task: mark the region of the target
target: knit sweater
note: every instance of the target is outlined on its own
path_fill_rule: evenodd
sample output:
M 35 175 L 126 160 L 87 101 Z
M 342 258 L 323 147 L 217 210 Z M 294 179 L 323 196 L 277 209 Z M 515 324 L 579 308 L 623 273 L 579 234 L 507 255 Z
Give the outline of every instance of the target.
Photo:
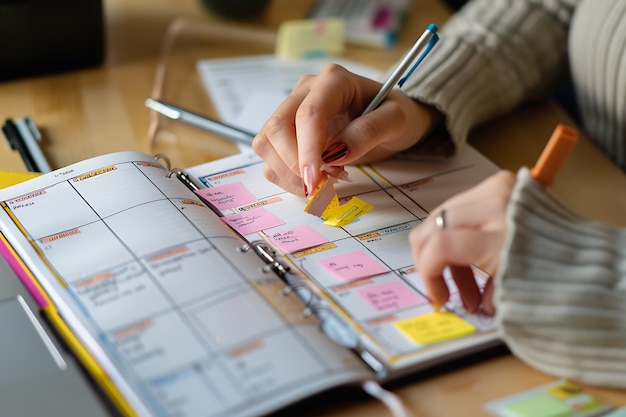
M 526 101 L 547 96 L 571 69 L 585 130 L 614 161 L 626 170 L 626 0 L 475 0 L 470 2 L 443 27 L 440 43 L 405 86 L 405 92 L 412 97 L 435 106 L 446 116 L 446 127 L 457 148 L 465 143 L 470 128 L 511 110 Z M 626 388 L 626 230 L 585 220 L 573 214 L 556 200 L 523 169 L 518 174 L 518 179 L 508 211 L 508 237 L 496 279 L 496 318 L 502 337 L 515 354 L 532 365 L 551 374 L 593 384 Z

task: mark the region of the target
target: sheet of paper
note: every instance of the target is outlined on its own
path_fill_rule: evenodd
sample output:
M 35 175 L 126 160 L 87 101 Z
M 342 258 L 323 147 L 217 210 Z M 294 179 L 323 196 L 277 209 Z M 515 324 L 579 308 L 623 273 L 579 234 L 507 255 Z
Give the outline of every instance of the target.
M 331 63 L 337 63 L 358 74 L 373 79 L 380 79 L 383 73 L 372 68 L 341 57 L 324 57 L 292 60 L 279 58 L 274 55 L 259 55 L 244 57 L 199 60 L 196 66 L 207 92 L 223 122 L 257 133 L 263 122 L 269 118 L 274 110 L 290 92 L 302 76 L 312 74 L 319 74 L 325 66 Z

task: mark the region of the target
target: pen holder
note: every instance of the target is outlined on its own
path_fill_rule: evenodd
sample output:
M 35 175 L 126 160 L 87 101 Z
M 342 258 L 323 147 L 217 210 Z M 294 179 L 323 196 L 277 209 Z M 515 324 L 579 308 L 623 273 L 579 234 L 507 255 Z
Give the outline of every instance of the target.
M 96 65 L 102 62 L 104 55 L 104 40 L 102 0 L 73 0 L 55 1 L 22 0 L 18 1 L 0 1 L 0 76 L 0 80 L 18 78 Z
M 243 19 L 256 17 L 262 13 L 266 8 L 270 0 L 201 0 L 202 5 L 208 10 L 220 16 L 233 19 Z

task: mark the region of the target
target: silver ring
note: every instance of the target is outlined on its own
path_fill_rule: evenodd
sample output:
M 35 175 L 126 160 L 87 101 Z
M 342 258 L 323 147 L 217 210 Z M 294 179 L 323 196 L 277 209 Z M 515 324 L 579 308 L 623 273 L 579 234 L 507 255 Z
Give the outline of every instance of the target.
M 447 224 L 446 213 L 446 209 L 442 209 L 436 216 L 435 219 L 435 223 L 438 230 L 442 230 L 446 229 Z

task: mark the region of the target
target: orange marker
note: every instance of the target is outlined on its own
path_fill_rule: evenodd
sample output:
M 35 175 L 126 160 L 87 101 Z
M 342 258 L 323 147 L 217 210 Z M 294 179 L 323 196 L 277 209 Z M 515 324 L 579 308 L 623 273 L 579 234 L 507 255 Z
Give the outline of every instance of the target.
M 578 137 L 578 131 L 575 129 L 562 124 L 558 124 L 545 147 L 531 171 L 531 176 L 545 186 L 551 185 L 558 172 L 565 161 L 576 142 Z

